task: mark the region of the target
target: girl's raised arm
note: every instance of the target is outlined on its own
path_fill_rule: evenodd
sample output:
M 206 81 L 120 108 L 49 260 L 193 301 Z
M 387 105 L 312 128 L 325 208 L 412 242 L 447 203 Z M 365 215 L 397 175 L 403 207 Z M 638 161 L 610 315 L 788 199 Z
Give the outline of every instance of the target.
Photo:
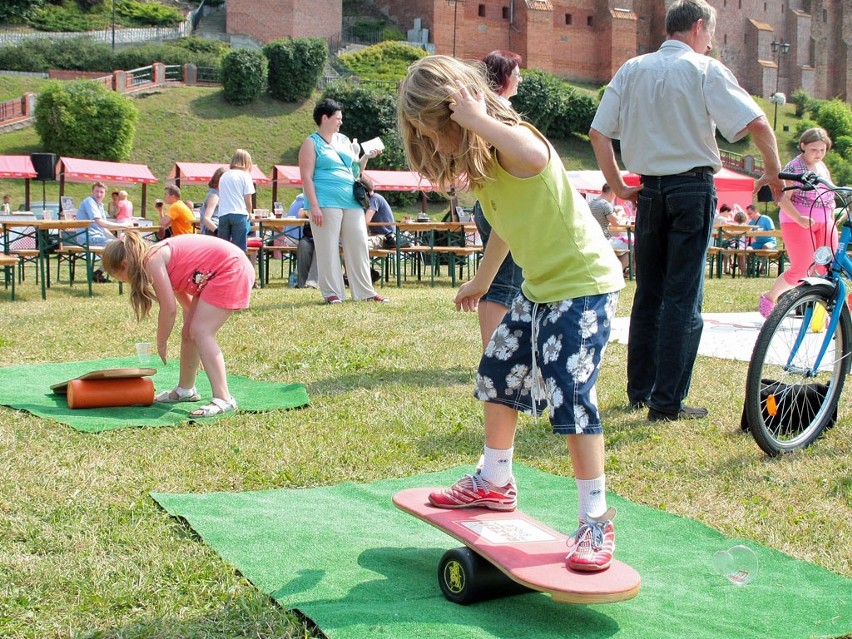
M 549 160 L 549 146 L 528 127 L 505 124 L 488 115 L 484 96 L 473 87 L 468 87 L 458 81 L 454 87 L 448 87 L 451 99 L 449 107 L 452 113 L 451 119 L 460 126 L 478 135 L 496 148 L 500 165 L 510 174 L 519 178 L 527 178 L 537 175 L 543 171 Z

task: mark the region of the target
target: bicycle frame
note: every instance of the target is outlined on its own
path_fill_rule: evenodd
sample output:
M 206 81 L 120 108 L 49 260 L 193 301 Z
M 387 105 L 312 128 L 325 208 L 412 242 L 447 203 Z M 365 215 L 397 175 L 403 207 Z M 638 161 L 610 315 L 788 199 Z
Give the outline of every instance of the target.
M 820 350 L 810 370 L 802 372 L 811 377 L 815 377 L 821 365 L 822 360 L 829 347 L 841 315 L 847 296 L 847 287 L 843 277 L 852 279 L 852 262 L 847 255 L 847 248 L 852 238 L 852 221 L 847 219 L 843 225 L 837 248 L 831 263 L 829 271 L 824 277 L 810 277 L 801 281 L 809 284 L 820 283 L 830 283 L 835 289 L 834 298 L 835 302 Z M 788 371 L 793 369 L 793 362 L 810 326 L 813 312 L 813 307 L 806 309 L 800 329 L 784 369 Z

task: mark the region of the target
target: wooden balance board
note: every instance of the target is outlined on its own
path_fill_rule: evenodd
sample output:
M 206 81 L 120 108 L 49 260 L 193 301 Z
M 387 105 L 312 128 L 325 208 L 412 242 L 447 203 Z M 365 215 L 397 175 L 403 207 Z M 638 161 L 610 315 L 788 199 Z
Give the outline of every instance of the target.
M 96 408 L 140 405 L 147 406 L 152 404 L 154 399 L 154 384 L 150 377 L 156 373 L 155 368 L 117 368 L 92 371 L 73 379 L 51 385 L 51 390 L 57 395 L 66 395 L 69 408 Z
M 483 508 L 469 509 L 442 509 L 431 506 L 427 496 L 440 488 L 414 488 L 400 491 L 392 497 L 396 507 L 438 528 L 466 546 L 448 551 L 439 564 L 439 584 L 447 600 L 463 604 L 534 590 L 550 594 L 559 603 L 598 604 L 622 601 L 635 597 L 640 589 L 641 578 L 636 570 L 624 563 L 614 560 L 608 569 L 597 572 L 570 571 L 565 565 L 568 537 L 533 519 L 521 511 L 502 512 Z

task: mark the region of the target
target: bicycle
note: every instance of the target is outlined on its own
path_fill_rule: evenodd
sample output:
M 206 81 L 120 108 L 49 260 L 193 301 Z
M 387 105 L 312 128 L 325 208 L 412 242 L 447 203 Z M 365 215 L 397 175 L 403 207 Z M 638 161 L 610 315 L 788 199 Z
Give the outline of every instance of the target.
M 847 280 L 852 279 L 852 262 L 845 252 L 852 239 L 852 225 L 848 213 L 852 187 L 838 187 L 813 173 L 796 174 L 780 173 L 779 178 L 801 184 L 784 189 L 812 190 L 820 183 L 841 200 L 844 219 L 836 252 L 826 245 L 815 249 L 814 264 L 826 267 L 826 274 L 806 277 L 793 289 L 781 297 L 759 332 L 751 358 L 746 379 L 745 412 L 748 428 L 760 448 L 769 455 L 774 456 L 808 447 L 835 423 L 840 396 L 852 361 L 852 319 L 847 301 Z

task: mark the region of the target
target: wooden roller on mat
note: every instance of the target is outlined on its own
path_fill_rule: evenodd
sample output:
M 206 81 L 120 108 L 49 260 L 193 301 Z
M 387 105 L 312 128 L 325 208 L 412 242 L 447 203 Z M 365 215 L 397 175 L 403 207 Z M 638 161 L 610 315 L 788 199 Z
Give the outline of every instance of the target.
M 135 377 L 120 379 L 76 379 L 68 381 L 67 394 L 67 404 L 72 409 L 133 406 L 137 405 L 148 406 L 154 402 L 154 383 L 150 377 Z

